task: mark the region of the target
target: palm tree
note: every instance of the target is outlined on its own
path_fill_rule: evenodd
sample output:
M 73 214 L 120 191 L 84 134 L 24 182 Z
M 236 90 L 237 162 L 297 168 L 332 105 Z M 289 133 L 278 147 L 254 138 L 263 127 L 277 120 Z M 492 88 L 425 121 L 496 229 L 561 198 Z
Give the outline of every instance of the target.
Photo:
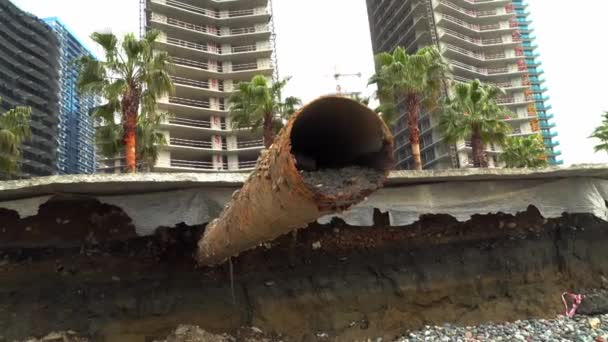
M 136 131 L 136 148 L 137 170 L 143 170 L 150 171 L 156 163 L 159 154 L 162 147 L 168 145 L 165 136 L 159 129 L 162 122 L 165 121 L 168 115 L 167 113 L 155 113 L 155 115 L 139 115 Z M 96 135 L 96 144 L 99 154 L 107 158 L 112 158 L 119 154 L 124 150 L 123 133 L 123 126 L 114 121 L 105 121 L 97 128 Z
M 484 153 L 485 145 L 491 143 L 503 144 L 511 130 L 510 125 L 502 120 L 510 112 L 505 108 L 498 105 L 496 101 L 504 93 L 500 88 L 483 84 L 478 79 L 467 83 L 455 83 L 452 88 L 453 98 L 445 99 L 444 108 L 439 125 L 447 143 L 456 143 L 463 139 L 470 139 L 472 150 L 474 167 L 488 168 L 488 162 Z
M 159 130 L 160 125 L 165 121 L 168 115 L 167 113 L 159 113 L 153 116 L 140 116 L 138 120 L 137 133 L 137 158 L 141 161 L 141 165 L 145 167 L 147 171 L 151 171 L 152 167 L 155 165 L 162 147 L 167 145 L 167 141 L 165 135 L 161 132 Z
M 169 73 L 172 64 L 169 55 L 165 52 L 153 50 L 153 45 L 161 32 L 153 30 L 148 32 L 141 40 L 137 40 L 133 34 L 126 34 L 120 44 L 116 36 L 110 33 L 95 33 L 90 37 L 105 50 L 105 61 L 99 61 L 90 56 L 83 56 L 77 60 L 80 67 L 78 86 L 81 91 L 101 96 L 107 99 L 107 103 L 95 109 L 93 115 L 106 123 L 110 123 L 110 127 L 103 129 L 102 134 L 117 134 L 108 131 L 122 127 L 122 143 L 124 147 L 127 171 L 136 173 L 137 165 L 137 127 L 140 115 L 146 115 L 155 116 L 156 99 L 173 91 L 173 85 Z M 120 124 L 111 124 L 114 120 L 114 113 L 120 113 L 121 117 Z
M 271 84 L 265 76 L 261 75 L 255 75 L 250 82 L 242 82 L 237 85 L 237 91 L 229 98 L 230 106 L 230 114 L 233 124 L 239 128 L 249 128 L 253 131 L 257 131 L 261 126 L 263 129 L 263 135 L 265 147 L 268 148 L 272 145 L 276 132 L 283 124 L 285 120 L 295 113 L 297 107 L 301 105 L 300 99 L 293 97 L 288 97 L 283 100 L 281 96 L 282 90 L 290 79 L 288 78 L 278 82 Z
M 538 134 L 525 137 L 511 137 L 506 140 L 503 146 L 503 152 L 499 158 L 505 163 L 507 168 L 527 168 L 544 167 L 548 165 L 545 147 Z
M 17 171 L 19 162 L 21 157 L 21 146 L 23 142 L 31 137 L 30 121 L 31 115 L 31 107 L 18 106 L 0 115 L 0 174 L 4 174 L 8 176 Z M 3 101 L 0 98 L 0 103 Z
M 369 106 L 370 102 L 370 97 L 361 96 L 360 94 L 354 94 L 352 97 L 352 99 L 356 101 L 365 106 Z
M 407 124 L 415 170 L 422 170 L 419 141 L 420 137 L 418 122 L 420 112 L 423 104 L 429 112 L 434 110 L 441 95 L 442 85 L 446 78 L 447 65 L 436 47 L 424 47 L 412 55 L 407 54 L 404 48 L 398 47 L 391 53 L 381 53 L 376 56 L 376 73 L 370 80 L 369 84 L 378 84 L 377 98 L 383 103 L 376 110 L 382 114 L 383 118 L 387 124 L 393 123 L 396 113 L 395 101 L 399 96 L 404 98 L 407 114 Z
M 601 142 L 597 145 L 593 147 L 595 152 L 603 151 L 608 152 L 608 112 L 604 112 L 603 119 L 601 126 L 597 127 L 589 138 L 596 138 Z

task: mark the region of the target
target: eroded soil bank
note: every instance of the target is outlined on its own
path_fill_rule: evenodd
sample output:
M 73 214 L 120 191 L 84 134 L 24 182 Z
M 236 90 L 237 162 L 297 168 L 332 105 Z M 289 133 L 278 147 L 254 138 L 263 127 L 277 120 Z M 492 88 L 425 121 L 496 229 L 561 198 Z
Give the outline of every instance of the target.
M 386 216 L 377 214 L 374 228 L 348 227 L 337 221 L 328 226 L 315 225 L 298 233 L 295 251 L 291 250 L 292 236 L 287 236 L 274 243 L 249 252 L 234 260 L 234 281 L 232 287 L 227 265 L 217 269 L 195 269 L 192 254 L 203 227 L 181 227 L 161 230 L 152 238 L 134 238 L 118 208 L 104 207 L 106 215 L 98 215 L 99 225 L 77 227 L 77 218 L 54 230 L 56 241 L 63 241 L 63 234 L 74 241 L 74 236 L 84 237 L 79 246 L 56 248 L 15 246 L 15 241 L 28 238 L 11 230 L 12 243 L 0 239 L 5 246 L 0 251 L 0 334 L 5 340 L 22 339 L 29 336 L 43 336 L 52 331 L 73 331 L 99 341 L 145 341 L 165 338 L 181 324 L 193 324 L 213 333 L 233 333 L 243 326 L 254 326 L 272 334 L 279 334 L 289 341 L 315 341 L 319 339 L 345 341 L 382 337 L 390 340 L 428 324 L 476 324 L 489 321 L 505 321 L 536 317 L 552 318 L 562 311 L 561 294 L 564 290 L 581 291 L 606 287 L 608 268 L 608 224 L 590 215 L 565 215 L 559 219 L 544 220 L 534 207 L 516 216 L 504 215 L 477 216 L 464 224 L 446 216 L 429 216 L 408 227 L 388 227 Z M 96 234 L 103 222 L 116 222 L 116 239 Z M 28 222 L 30 234 L 45 228 L 43 223 Z M 65 221 L 75 209 L 65 208 Z M 50 227 L 57 225 L 55 212 Z M 86 216 L 83 211 L 77 211 L 77 217 Z

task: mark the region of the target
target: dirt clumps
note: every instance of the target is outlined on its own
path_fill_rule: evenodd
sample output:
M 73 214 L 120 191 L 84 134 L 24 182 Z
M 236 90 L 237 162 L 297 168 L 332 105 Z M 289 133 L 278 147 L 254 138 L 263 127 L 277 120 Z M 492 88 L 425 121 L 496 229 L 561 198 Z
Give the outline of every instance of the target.
M 300 171 L 305 184 L 311 189 L 326 196 L 343 197 L 355 194 L 370 192 L 376 190 L 381 187 L 385 177 L 384 172 L 371 168 L 367 168 L 356 166 L 337 169 L 324 169 L 313 171 Z
M 240 328 L 235 336 L 232 336 L 225 334 L 218 335 L 210 333 L 196 326 L 182 325 L 164 340 L 158 340 L 155 342 L 276 342 L 283 341 L 276 336 L 265 335 L 260 329 L 254 327 L 248 328 Z
M 31 338 L 24 340 L 24 342 L 87 342 L 91 341 L 87 338 L 78 336 L 75 332 L 71 331 L 65 332 L 54 332 L 50 333 L 43 337 L 39 339 Z

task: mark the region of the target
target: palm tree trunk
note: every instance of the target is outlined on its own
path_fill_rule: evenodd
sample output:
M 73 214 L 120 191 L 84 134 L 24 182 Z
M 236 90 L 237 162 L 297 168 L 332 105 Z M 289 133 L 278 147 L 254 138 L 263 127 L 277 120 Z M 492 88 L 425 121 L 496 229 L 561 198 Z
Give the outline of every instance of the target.
M 125 153 L 126 171 L 129 173 L 137 173 L 136 148 L 136 139 L 137 119 L 140 99 L 139 97 L 140 93 L 138 88 L 132 85 L 127 91 L 123 97 L 121 105 L 123 114 L 122 123 L 123 121 L 123 140 L 125 147 Z
M 406 95 L 406 103 L 408 114 L 407 123 L 409 134 L 409 140 L 411 145 L 412 155 L 415 170 L 422 170 L 422 165 L 419 140 L 420 142 L 420 131 L 418 126 L 420 107 L 420 97 L 415 92 L 411 92 Z
M 473 126 L 472 129 L 471 141 L 473 160 L 474 167 L 479 168 L 488 168 L 488 163 L 484 151 L 484 144 L 482 140 L 481 135 L 480 127 L 476 126 Z
M 273 144 L 275 136 L 274 132 L 274 128 L 272 114 L 265 116 L 263 126 L 263 136 L 265 148 L 268 149 Z

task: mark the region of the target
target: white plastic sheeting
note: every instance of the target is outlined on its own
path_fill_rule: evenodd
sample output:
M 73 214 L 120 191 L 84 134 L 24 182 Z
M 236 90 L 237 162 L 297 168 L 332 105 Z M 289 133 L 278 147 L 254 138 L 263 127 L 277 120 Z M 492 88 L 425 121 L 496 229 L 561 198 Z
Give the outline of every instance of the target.
M 391 226 L 402 226 L 414 223 L 424 214 L 446 214 L 454 217 L 460 221 L 466 221 L 476 214 L 504 213 L 513 214 L 524 211 L 531 205 L 535 206 L 545 218 L 559 217 L 564 213 L 589 213 L 608 221 L 608 212 L 606 204 L 608 197 L 608 180 L 584 177 L 573 177 L 560 179 L 457 182 L 436 183 L 386 188 L 375 193 L 362 203 L 342 214 L 320 218 L 319 223 L 325 224 L 330 222 L 333 217 L 339 217 L 351 226 L 373 226 L 373 210 L 377 209 L 384 213 L 388 212 Z
M 469 220 L 475 214 L 501 213 L 515 214 L 526 210 L 532 204 L 547 218 L 559 217 L 564 213 L 589 213 L 608 221 L 608 211 L 606 205 L 608 198 L 608 167 L 604 165 L 587 165 L 568 168 L 551 168 L 536 170 L 472 169 L 411 172 L 397 171 L 389 177 L 389 186 L 371 195 L 367 200 L 341 215 L 321 218 L 320 223 L 329 223 L 333 217 L 340 217 L 351 226 L 372 226 L 374 209 L 389 213 L 391 226 L 403 226 L 415 223 L 423 214 L 448 214 L 461 221 Z M 56 195 L 74 195 L 97 199 L 101 202 L 120 207 L 132 220 L 139 235 L 150 235 L 159 227 L 170 227 L 183 223 L 190 225 L 205 224 L 218 215 L 233 193 L 247 177 L 243 174 L 219 174 L 209 175 L 187 174 L 139 174 L 125 175 L 57 176 L 18 181 L 0 182 L 0 208 L 14 210 L 23 218 L 36 215 L 40 206 L 50 200 L 56 200 Z
M 139 236 L 152 235 L 158 227 L 172 227 L 182 223 L 191 226 L 200 225 L 210 221 L 219 215 L 223 207 L 230 199 L 231 191 L 224 188 L 200 188 L 196 189 L 183 190 L 168 192 L 160 192 L 128 196 L 106 196 L 97 198 L 100 202 L 116 206 L 122 209 L 131 219 Z

